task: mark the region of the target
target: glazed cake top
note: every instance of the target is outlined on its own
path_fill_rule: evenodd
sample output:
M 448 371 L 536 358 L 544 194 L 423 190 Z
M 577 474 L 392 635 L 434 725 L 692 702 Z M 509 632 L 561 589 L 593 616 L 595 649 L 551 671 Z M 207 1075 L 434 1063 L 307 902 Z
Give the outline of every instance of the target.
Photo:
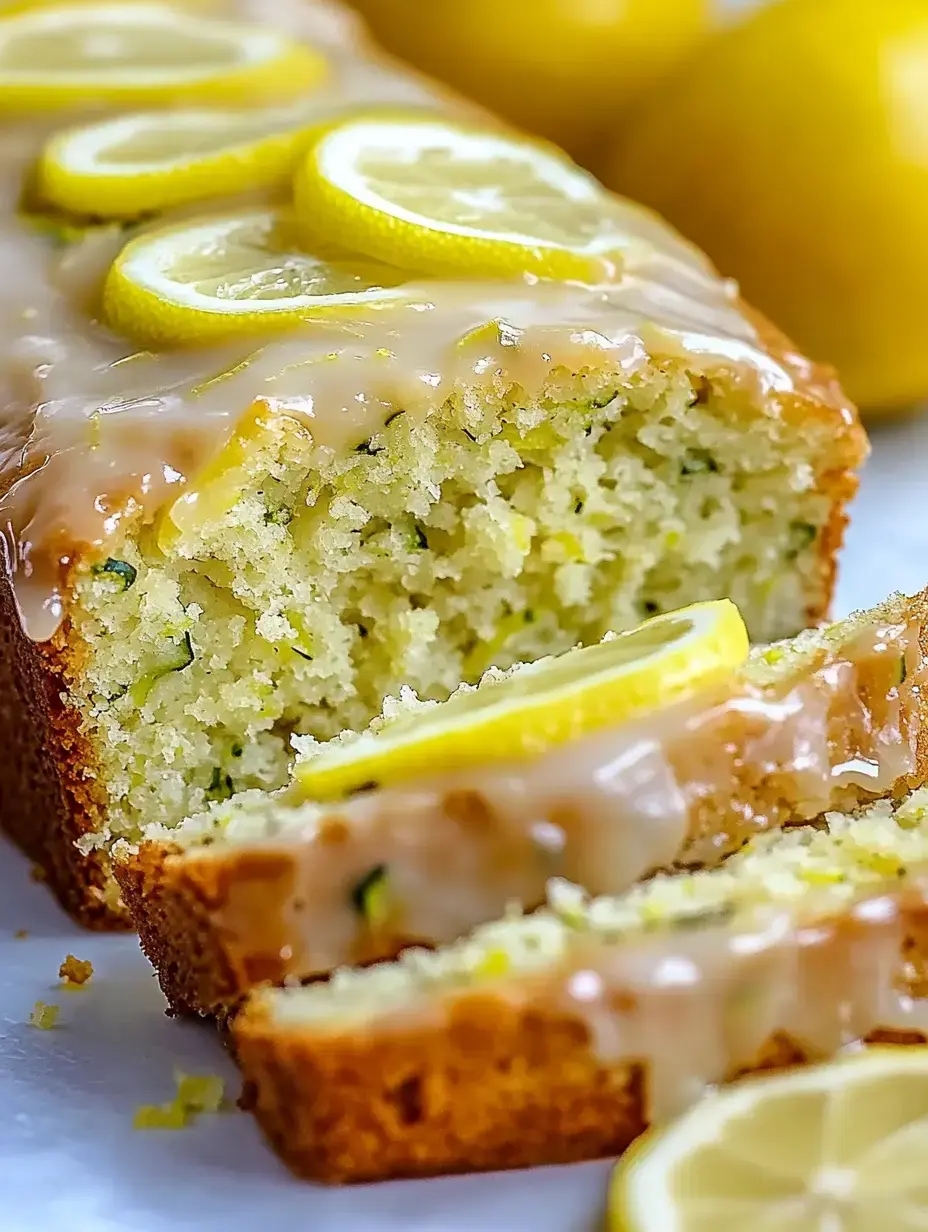
M 99 554 L 128 517 L 149 519 L 183 490 L 185 484 L 228 439 L 239 416 L 257 402 L 301 418 L 319 444 L 347 450 L 370 437 L 397 408 L 425 416 L 457 389 L 513 390 L 528 401 L 538 396 L 554 373 L 613 373 L 630 378 L 651 357 L 685 360 L 692 372 L 727 370 L 752 384 L 773 414 L 796 398 L 823 406 L 840 431 L 855 418 L 829 373 L 814 369 L 739 304 L 736 285 L 720 278 L 703 257 L 650 213 L 614 198 L 622 270 L 607 286 L 555 281 L 529 276 L 488 281 L 412 276 L 402 302 L 337 321 L 306 323 L 283 335 L 153 352 L 110 330 L 100 316 L 102 280 L 127 238 L 124 225 L 92 225 L 65 246 L 49 232 L 48 215 L 28 199 L 30 176 L 48 136 L 88 116 L 58 111 L 10 115 L 0 74 L 0 148 L 4 167 L 0 203 L 3 288 L 0 292 L 0 521 L 7 564 L 25 625 L 31 637 L 44 641 L 58 628 L 65 607 L 69 573 L 78 559 Z M 207 11 L 285 31 L 319 50 L 329 70 L 301 102 L 306 118 L 322 120 L 363 107 L 424 108 L 473 119 L 475 110 L 371 53 L 358 22 L 339 9 L 302 0 L 222 0 Z M 181 210 L 181 218 L 228 211 L 230 202 L 211 200 Z M 252 196 L 245 205 L 270 205 Z

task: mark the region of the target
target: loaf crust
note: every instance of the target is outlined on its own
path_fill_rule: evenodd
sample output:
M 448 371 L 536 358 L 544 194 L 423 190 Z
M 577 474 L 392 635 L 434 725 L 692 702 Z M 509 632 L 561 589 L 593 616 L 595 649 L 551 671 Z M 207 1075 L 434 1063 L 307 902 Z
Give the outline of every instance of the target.
M 107 858 L 99 850 L 83 856 L 74 844 L 83 836 L 97 828 L 104 809 L 103 793 L 93 777 L 93 753 L 80 731 L 80 717 L 64 698 L 67 675 L 79 669 L 76 649 L 69 645 L 66 624 L 48 645 L 33 644 L 23 633 L 9 578 L 0 574 L 0 748 L 0 823 L 34 863 L 35 875 L 46 882 L 75 920 L 91 929 L 130 929 L 130 916 L 113 893 Z
M 631 1057 L 608 1065 L 594 1055 L 587 1023 L 568 1012 L 556 1012 L 529 994 L 517 1004 L 498 994 L 458 993 L 441 1022 L 369 1024 L 304 1033 L 272 1023 L 259 1001 L 233 1023 L 234 1049 L 245 1078 L 246 1100 L 274 1149 L 295 1173 L 308 1179 L 337 1183 L 562 1164 L 621 1154 L 648 1128 L 648 1067 Z M 905 940 L 899 959 L 899 981 L 915 999 L 928 995 L 924 964 L 928 953 L 928 906 L 919 894 L 901 908 Z M 822 1059 L 783 1033 L 767 1039 L 752 1063 L 729 1073 L 729 1080 L 754 1071 L 782 1068 Z M 867 1036 L 868 1042 L 923 1043 L 926 1037 L 914 1031 L 880 1029 Z M 610 1004 L 622 1014 L 622 992 L 614 993 Z M 836 930 L 855 928 L 850 915 Z

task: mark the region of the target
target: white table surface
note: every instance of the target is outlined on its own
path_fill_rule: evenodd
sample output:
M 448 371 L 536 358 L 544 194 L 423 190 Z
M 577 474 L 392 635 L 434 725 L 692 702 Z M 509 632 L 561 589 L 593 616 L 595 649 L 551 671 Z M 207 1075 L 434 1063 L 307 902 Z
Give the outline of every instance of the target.
M 0 840 L 0 1232 L 164 1232 L 195 1228 L 203 1232 L 304 1232 L 522 1232 L 592 1232 L 599 1229 L 607 1167 L 600 1165 L 329 1191 L 293 1181 L 263 1143 L 250 1116 L 236 1112 L 203 1118 L 196 1126 L 177 1132 L 139 1132 L 130 1128 L 135 1107 L 172 1098 L 174 1069 L 228 1075 L 228 1090 L 237 1091 L 235 1071 L 208 1027 L 166 1020 L 157 986 L 132 937 L 86 935 L 72 926 L 41 887 L 29 882 L 26 862 Z M 837 614 L 878 601 L 894 589 L 913 591 L 928 583 L 928 415 L 874 429 L 874 454 L 866 470 L 844 558 Z M 56 989 L 58 966 L 68 951 L 93 962 L 96 973 L 88 989 L 67 994 Z M 37 999 L 61 1004 L 60 1026 L 41 1032 L 26 1024 Z M 15 941 L 13 931 L 26 928 L 30 937 Z

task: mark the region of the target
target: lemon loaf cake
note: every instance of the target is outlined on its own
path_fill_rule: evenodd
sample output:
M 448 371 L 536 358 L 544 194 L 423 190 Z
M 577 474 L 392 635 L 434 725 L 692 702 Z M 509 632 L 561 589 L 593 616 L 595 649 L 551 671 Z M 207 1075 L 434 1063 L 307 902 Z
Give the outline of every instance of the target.
M 557 709 L 576 728 L 609 683 L 596 676 L 600 650 L 626 659 L 636 638 L 652 648 L 615 677 L 614 712 L 641 684 L 645 672 L 664 673 L 676 643 L 660 644 L 660 631 L 704 620 L 724 625 L 725 603 L 655 619 L 623 638 L 527 668 L 384 724 L 371 737 L 323 746 L 298 765 L 295 786 L 277 797 L 258 792 L 224 803 L 115 857 L 114 867 L 141 938 L 174 1012 L 221 1013 L 257 984 L 315 977 L 335 968 L 394 956 L 411 944 L 447 944 L 516 903 L 530 909 L 542 903 L 548 878 L 562 876 L 595 894 L 618 893 L 659 868 L 714 864 L 758 833 L 888 794 L 897 797 L 924 780 L 928 741 L 925 708 L 926 596 L 901 597 L 821 631 L 753 653 L 743 668 L 697 675 L 692 692 L 659 705 L 660 677 L 647 680 L 659 708 L 643 708 L 519 760 L 517 737 L 502 728 L 505 720 L 531 743 L 540 718 L 550 737 Z M 444 769 L 328 803 L 294 803 L 292 797 L 385 777 L 418 753 Z M 679 640 L 691 663 L 700 649 L 696 632 Z M 723 664 L 709 626 L 701 631 L 704 650 Z M 570 691 L 563 682 L 569 660 L 576 659 Z
M 738 301 L 736 288 L 655 217 L 611 195 L 556 150 L 479 122 L 452 100 L 368 55 L 355 26 L 336 10 L 301 0 L 86 4 L 69 0 L 0 17 L 0 124 L 5 165 L 2 240 L 6 271 L 0 350 L 4 395 L 0 500 L 5 557 L 0 733 L 8 751 L 0 787 L 0 816 L 70 909 L 90 924 L 126 923 L 107 849 L 242 791 L 277 789 L 288 780 L 295 736 L 324 740 L 365 726 L 404 685 L 436 701 L 485 672 L 599 640 L 655 612 L 726 595 L 739 604 L 754 639 L 786 637 L 827 613 L 845 517 L 866 438 L 830 372 L 813 367 Z
M 879 802 L 853 814 L 829 814 L 825 823 L 758 837 L 717 869 L 657 878 L 618 898 L 588 899 L 568 882 L 552 882 L 549 908 L 528 917 L 504 919 L 439 952 L 408 951 L 399 962 L 337 973 L 329 983 L 256 993 L 233 1024 L 235 1050 L 256 1114 L 273 1145 L 296 1172 L 312 1178 L 345 1181 L 569 1162 L 621 1152 L 649 1126 L 681 1112 L 710 1087 L 746 1071 L 822 1058 L 868 1038 L 921 1043 L 928 1035 L 928 790 L 919 789 L 897 806 Z

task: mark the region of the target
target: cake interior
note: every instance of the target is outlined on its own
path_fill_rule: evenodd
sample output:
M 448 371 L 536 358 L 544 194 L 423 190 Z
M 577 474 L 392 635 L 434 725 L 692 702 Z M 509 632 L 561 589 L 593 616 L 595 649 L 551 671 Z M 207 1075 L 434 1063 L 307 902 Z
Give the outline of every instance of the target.
M 827 589 L 818 543 L 831 501 L 816 488 L 827 465 L 830 428 L 811 420 L 802 435 L 746 381 L 722 374 L 708 378 L 677 359 L 647 362 L 630 373 L 608 364 L 582 371 L 553 371 L 537 399 L 500 381 L 492 392 L 461 389 L 414 416 L 397 407 L 381 430 L 345 452 L 318 445 L 300 420 L 282 414 L 243 452 L 232 499 L 202 500 L 195 523 L 168 541 L 155 525 L 136 525 L 108 545 L 108 557 L 82 568 L 72 611 L 73 658 L 68 684 L 108 800 L 105 826 L 86 845 L 136 838 L 152 823 L 168 825 L 243 791 L 278 789 L 287 779 L 298 734 L 323 739 L 364 727 L 405 684 L 425 699 L 442 699 L 461 682 L 475 682 L 490 665 L 505 667 L 592 641 L 659 611 L 727 594 L 740 606 L 754 639 L 765 641 L 794 634 Z
M 204 811 L 191 815 L 172 828 L 157 824 L 146 829 L 145 838 L 157 841 L 169 840 L 174 848 L 195 851 L 198 859 L 219 856 L 230 847 L 275 841 L 303 843 L 326 822 L 340 806 L 306 800 L 294 781 L 287 789 L 272 794 L 259 790 L 246 790 L 225 801 L 212 801 Z M 911 603 L 898 594 L 872 610 L 861 612 L 826 627 L 804 630 L 795 638 L 754 648 L 736 676 L 735 689 L 742 683 L 752 689 L 771 689 L 778 698 L 823 665 L 823 656 L 838 655 L 847 650 L 853 662 L 856 642 L 876 625 L 906 624 Z M 373 720 L 367 731 L 375 732 L 393 719 L 427 706 L 406 689 L 399 698 L 386 698 L 382 713 Z M 311 759 L 324 753 L 328 743 L 299 737 L 294 742 L 298 761 Z M 489 672 L 480 687 L 493 687 L 495 681 L 523 669 L 518 664 L 506 673 Z M 856 788 L 848 788 L 848 806 L 857 802 Z M 354 741 L 356 733 L 346 732 L 332 739 Z

